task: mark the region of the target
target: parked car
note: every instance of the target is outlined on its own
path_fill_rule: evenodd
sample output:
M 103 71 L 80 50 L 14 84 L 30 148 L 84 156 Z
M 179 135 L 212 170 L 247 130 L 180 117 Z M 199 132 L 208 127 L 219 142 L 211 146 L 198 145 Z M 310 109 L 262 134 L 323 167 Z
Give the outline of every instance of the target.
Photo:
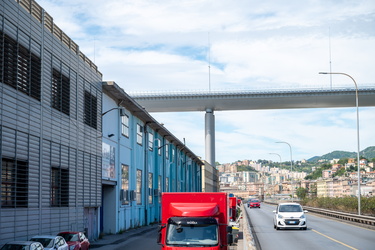
M 38 235 L 31 238 L 30 241 L 34 241 L 39 242 L 43 245 L 44 249 L 49 250 L 69 250 L 69 247 L 64 238 L 60 236 L 46 235 Z
M 274 217 L 273 221 L 275 230 L 279 230 L 281 228 L 294 228 L 306 230 L 307 228 L 307 222 L 306 218 L 305 213 L 309 212 L 305 210 L 304 211 L 301 205 L 297 203 L 280 203 L 274 211 Z
M 255 207 L 260 208 L 260 201 L 256 199 L 252 199 L 249 203 L 249 207 L 252 208 L 257 208 Z
M 63 237 L 69 246 L 69 250 L 88 250 L 90 247 L 90 243 L 89 241 L 83 232 L 61 232 L 57 235 Z
M 0 250 L 44 250 L 44 248 L 42 244 L 38 242 L 30 241 L 13 241 L 5 244 Z

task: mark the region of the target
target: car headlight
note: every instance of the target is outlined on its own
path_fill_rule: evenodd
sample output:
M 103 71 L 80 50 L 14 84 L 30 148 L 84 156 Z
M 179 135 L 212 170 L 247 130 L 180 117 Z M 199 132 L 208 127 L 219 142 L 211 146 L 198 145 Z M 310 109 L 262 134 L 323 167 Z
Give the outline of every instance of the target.
M 278 218 L 281 219 L 284 217 L 280 214 L 278 214 Z
M 305 217 L 305 215 L 303 213 L 300 217 L 300 219 L 304 219 Z

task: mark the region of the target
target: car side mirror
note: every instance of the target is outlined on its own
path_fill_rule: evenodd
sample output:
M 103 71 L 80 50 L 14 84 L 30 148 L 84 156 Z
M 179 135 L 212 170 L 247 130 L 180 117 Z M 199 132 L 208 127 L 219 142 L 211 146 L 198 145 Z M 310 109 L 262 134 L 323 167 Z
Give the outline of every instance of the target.
M 273 213 L 276 213 L 276 210 L 273 210 Z
M 308 213 L 308 211 L 306 210 L 302 211 L 305 213 Z

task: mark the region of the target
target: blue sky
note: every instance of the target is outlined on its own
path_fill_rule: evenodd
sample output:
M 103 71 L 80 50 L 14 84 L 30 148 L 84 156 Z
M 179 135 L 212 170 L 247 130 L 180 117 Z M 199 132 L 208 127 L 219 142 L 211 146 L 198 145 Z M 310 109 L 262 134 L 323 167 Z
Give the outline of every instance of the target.
M 350 78 L 339 75 L 331 77 L 317 74 L 321 71 L 344 72 L 351 75 L 360 86 L 375 86 L 375 0 L 317 0 L 303 1 L 295 0 L 285 1 L 271 0 L 267 1 L 245 0 L 162 0 L 37 0 L 39 4 L 51 15 L 58 26 L 79 45 L 81 51 L 95 63 L 103 74 L 103 80 L 115 81 L 127 92 L 175 90 L 208 90 L 209 86 L 213 90 L 264 89 L 316 87 L 341 86 L 354 87 Z M 357 151 L 356 128 L 356 111 L 354 107 L 337 109 L 313 109 L 215 112 L 216 124 L 216 160 L 223 163 L 246 159 L 266 159 L 279 161 L 279 157 L 270 153 L 280 154 L 283 162 L 290 160 L 289 146 L 275 141 L 286 141 L 292 146 L 293 160 L 306 159 L 336 150 Z M 204 113 L 187 112 L 183 113 L 152 113 L 154 117 L 181 140 L 186 139 L 186 144 L 195 154 L 204 158 Z M 375 145 L 375 108 L 360 108 L 360 149 Z M 209 61 L 211 65 L 209 85 L 208 69 Z

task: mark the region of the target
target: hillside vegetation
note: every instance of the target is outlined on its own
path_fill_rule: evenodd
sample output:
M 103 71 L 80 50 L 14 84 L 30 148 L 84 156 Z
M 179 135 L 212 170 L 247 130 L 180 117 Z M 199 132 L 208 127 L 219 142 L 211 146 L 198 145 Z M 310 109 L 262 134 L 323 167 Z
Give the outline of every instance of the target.
M 328 160 L 336 159 L 349 158 L 356 158 L 357 156 L 357 152 L 339 151 L 333 151 L 333 152 L 325 154 L 326 155 L 312 157 L 307 161 L 311 161 Z M 360 151 L 360 156 L 365 158 L 367 159 L 371 159 L 375 158 L 375 146 L 372 146 Z

